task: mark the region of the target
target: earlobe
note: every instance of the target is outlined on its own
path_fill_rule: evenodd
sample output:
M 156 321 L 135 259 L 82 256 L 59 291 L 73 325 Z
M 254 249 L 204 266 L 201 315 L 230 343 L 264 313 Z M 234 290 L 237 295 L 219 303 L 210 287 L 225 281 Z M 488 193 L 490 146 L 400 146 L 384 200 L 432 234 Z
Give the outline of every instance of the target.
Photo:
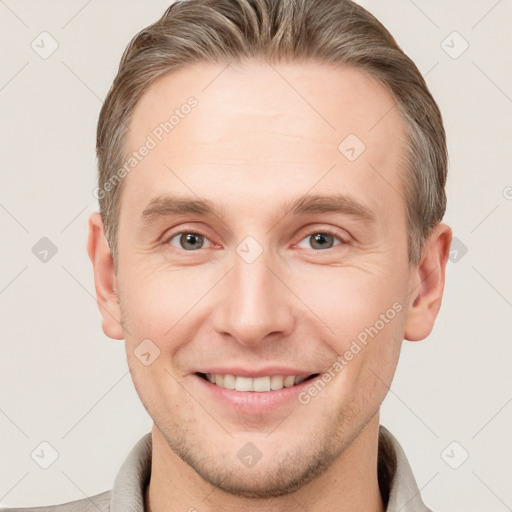
M 441 223 L 434 228 L 423 247 L 421 260 L 414 272 L 414 286 L 410 293 L 411 303 L 407 316 L 404 338 L 411 341 L 418 341 L 427 337 L 431 332 L 440 309 L 445 281 L 445 272 L 448 259 L 452 235 L 451 228 L 445 224 Z
M 102 220 L 99 212 L 93 212 L 89 218 L 89 231 L 87 248 L 88 254 L 93 266 L 95 287 L 98 307 L 102 317 L 102 327 L 104 332 L 108 337 L 119 340 L 124 339 L 124 331 L 121 324 L 121 313 L 116 286 L 116 278 L 112 255 L 104 234 L 104 229 Z

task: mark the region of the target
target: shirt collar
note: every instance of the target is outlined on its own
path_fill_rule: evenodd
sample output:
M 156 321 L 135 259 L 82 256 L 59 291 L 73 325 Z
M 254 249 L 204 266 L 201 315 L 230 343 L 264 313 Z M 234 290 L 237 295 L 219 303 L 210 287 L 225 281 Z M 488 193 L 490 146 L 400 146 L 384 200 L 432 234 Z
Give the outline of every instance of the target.
M 432 512 L 424 505 L 410 466 L 402 447 L 390 432 L 384 427 L 380 425 L 379 434 L 379 445 L 378 470 L 379 484 L 384 501 L 387 505 L 386 512 Z M 152 442 L 151 433 L 146 433 L 134 446 L 117 474 L 111 493 L 110 504 L 110 512 L 144 512 L 145 490 L 150 478 L 151 470 L 151 454 Z
M 432 512 L 422 501 L 421 495 L 409 463 L 404 451 L 399 443 L 396 439 L 382 424 L 379 429 L 379 445 L 378 466 L 379 484 L 385 504 L 388 497 L 386 512 Z

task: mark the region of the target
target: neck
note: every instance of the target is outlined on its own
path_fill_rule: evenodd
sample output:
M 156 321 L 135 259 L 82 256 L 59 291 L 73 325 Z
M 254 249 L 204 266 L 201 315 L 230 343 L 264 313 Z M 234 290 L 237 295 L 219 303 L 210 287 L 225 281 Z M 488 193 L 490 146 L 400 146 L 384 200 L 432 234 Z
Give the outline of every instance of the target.
M 232 512 L 243 510 L 249 512 L 264 510 L 268 512 L 318 512 L 328 510 L 343 512 L 362 510 L 370 512 L 384 512 L 377 476 L 378 437 L 379 433 L 379 415 L 376 414 L 349 446 L 322 474 L 292 494 L 274 498 L 257 499 L 242 497 L 225 492 L 208 483 L 177 455 L 173 452 L 156 426 L 152 427 L 152 453 L 151 478 L 145 494 L 145 512 L 167 512 L 171 511 Z

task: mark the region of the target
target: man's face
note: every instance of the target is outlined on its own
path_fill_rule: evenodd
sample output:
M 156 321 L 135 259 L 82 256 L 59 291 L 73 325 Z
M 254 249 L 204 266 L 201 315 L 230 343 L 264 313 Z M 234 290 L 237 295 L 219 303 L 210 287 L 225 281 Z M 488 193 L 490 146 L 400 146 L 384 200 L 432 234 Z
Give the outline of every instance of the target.
M 266 64 L 250 62 L 243 66 L 195 64 L 163 77 L 152 85 L 135 109 L 127 142 L 127 152 L 137 151 L 151 137 L 158 143 L 126 177 L 120 205 L 118 287 L 130 371 L 142 402 L 170 446 L 206 480 L 223 489 L 251 495 L 278 494 L 306 482 L 330 465 L 376 414 L 394 373 L 412 295 L 411 268 L 408 263 L 406 214 L 401 175 L 404 131 L 394 102 L 383 86 L 354 69 L 316 64 Z M 310 375 L 326 373 L 330 367 L 335 377 L 317 393 L 307 393 L 318 379 L 289 388 L 258 392 L 228 390 L 206 381 L 199 373 L 232 374 L 242 376 Z M 160 142 L 153 131 L 192 96 L 198 102 Z M 172 197 L 193 201 L 209 201 L 217 213 L 174 212 Z M 158 346 L 159 356 L 147 366 L 134 354 L 144 339 L 150 354 Z M 338 210 L 303 200 L 309 196 L 336 196 Z M 333 364 L 351 348 L 354 356 L 341 370 Z M 293 208 L 299 201 L 314 208 Z M 252 467 L 247 454 L 259 460 Z M 257 381 L 265 389 L 268 379 Z

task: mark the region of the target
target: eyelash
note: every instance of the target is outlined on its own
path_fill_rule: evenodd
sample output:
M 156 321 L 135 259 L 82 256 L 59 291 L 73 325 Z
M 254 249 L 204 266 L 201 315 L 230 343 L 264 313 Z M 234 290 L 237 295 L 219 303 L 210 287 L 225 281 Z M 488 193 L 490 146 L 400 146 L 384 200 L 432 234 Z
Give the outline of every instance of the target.
M 334 230 L 326 228 L 328 229 L 314 230 L 307 233 L 300 239 L 299 243 L 313 235 L 317 234 L 330 235 L 339 240 L 340 243 L 331 247 L 327 249 L 315 249 L 311 248 L 310 250 L 315 251 L 315 253 L 322 252 L 327 252 L 334 249 L 339 246 L 347 245 L 351 242 L 347 238 L 342 236 Z M 211 243 L 209 237 L 200 231 L 186 230 L 182 230 L 166 237 L 162 242 L 163 245 L 170 245 L 170 241 L 176 237 L 185 234 L 190 234 L 199 235 L 203 237 Z M 173 246 L 173 247 L 182 251 L 191 253 L 194 252 L 198 252 L 199 250 L 187 250 Z
M 345 237 L 341 236 L 339 233 L 334 230 L 326 228 L 328 229 L 314 230 L 309 232 L 301 238 L 299 243 L 306 239 L 310 238 L 313 235 L 317 234 L 330 235 L 339 240 L 340 243 L 331 247 L 327 249 L 310 249 L 316 252 L 314 253 L 321 252 L 326 252 L 333 250 L 337 247 L 349 244 L 349 240 Z

